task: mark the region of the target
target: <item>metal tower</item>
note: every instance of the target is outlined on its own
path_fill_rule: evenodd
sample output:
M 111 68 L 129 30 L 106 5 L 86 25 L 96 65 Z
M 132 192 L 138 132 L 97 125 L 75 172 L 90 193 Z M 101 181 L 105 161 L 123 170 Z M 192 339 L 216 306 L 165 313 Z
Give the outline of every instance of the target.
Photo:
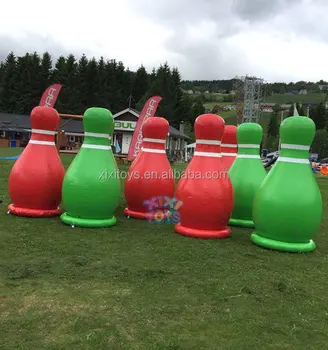
M 258 123 L 261 116 L 261 102 L 263 101 L 264 93 L 264 80 L 260 78 L 248 76 L 243 77 L 236 77 L 234 85 L 235 96 L 237 116 L 237 125 L 238 125 L 244 122 L 256 122 Z

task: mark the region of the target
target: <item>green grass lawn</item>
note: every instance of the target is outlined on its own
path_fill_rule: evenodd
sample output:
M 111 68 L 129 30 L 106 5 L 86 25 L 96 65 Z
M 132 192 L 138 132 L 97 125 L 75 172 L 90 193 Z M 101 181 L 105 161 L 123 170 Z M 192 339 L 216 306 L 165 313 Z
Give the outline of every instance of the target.
M 211 101 L 207 101 L 204 103 L 204 107 L 205 107 L 211 110 L 217 105 L 221 106 L 234 105 L 235 105 L 235 102 L 225 102 Z
M 281 104 L 286 104 L 299 102 L 300 103 L 318 103 L 322 101 L 325 101 L 326 95 L 325 93 L 310 93 L 306 95 L 299 94 L 295 95 L 275 94 L 271 96 L 266 96 L 265 101 L 265 102 Z
M 42 219 L 24 218 L 7 215 L 8 196 L 7 181 L 13 161 L 0 161 L 0 197 L 3 201 L 0 213 L 0 349 L 214 349 L 323 349 L 327 347 L 328 297 L 327 267 L 328 241 L 327 228 L 328 178 L 317 177 L 324 201 L 324 215 L 321 228 L 315 239 L 318 247 L 315 252 L 307 254 L 287 254 L 261 249 L 250 242 L 250 230 L 234 228 L 232 236 L 224 240 L 202 240 L 183 237 L 174 233 L 173 226 L 165 224 L 159 225 L 124 218 L 123 213 L 125 202 L 123 195 L 117 212 L 118 224 L 113 228 L 94 229 L 72 228 L 61 223 L 60 218 Z M 61 158 L 67 168 L 73 157 L 65 155 Z M 0 149 L 0 156 L 9 154 L 10 149 Z

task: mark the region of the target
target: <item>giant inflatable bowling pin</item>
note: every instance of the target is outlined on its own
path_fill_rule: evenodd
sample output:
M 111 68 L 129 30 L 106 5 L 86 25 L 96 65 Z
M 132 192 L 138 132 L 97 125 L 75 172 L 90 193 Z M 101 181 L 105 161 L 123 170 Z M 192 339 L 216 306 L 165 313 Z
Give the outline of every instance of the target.
M 40 217 L 47 217 L 60 215 L 61 191 L 62 183 L 65 171 L 60 159 L 54 140 L 55 135 L 60 119 L 56 110 L 50 107 L 37 106 L 32 110 L 30 119 L 31 127 L 31 138 L 28 144 L 12 168 L 9 178 L 9 194 L 13 203 L 9 205 L 8 212 L 19 216 Z
M 173 198 L 175 186 L 172 170 L 165 151 L 165 145 L 167 136 L 169 129 L 169 124 L 166 119 L 159 117 L 151 117 L 144 123 L 142 128 L 143 140 L 141 152 L 134 161 L 129 170 L 128 177 L 125 182 L 125 195 L 127 203 L 127 207 L 124 211 L 124 215 L 137 219 L 149 219 L 149 209 L 145 203 L 156 197 L 162 197 Z M 167 211 L 167 208 L 157 203 L 156 210 L 160 210 Z
M 315 134 L 315 125 L 312 119 L 298 116 L 288 118 L 283 121 L 280 127 L 281 146 L 280 155 L 275 165 L 270 171 L 255 197 L 253 215 L 256 231 L 252 234 L 251 238 L 254 243 L 263 247 L 282 251 L 295 252 L 307 252 L 312 251 L 317 247 L 312 239 L 320 227 L 322 216 L 322 200 L 320 192 L 309 162 L 309 149 Z
M 114 213 L 118 205 L 120 194 L 120 180 L 118 176 L 118 168 L 111 149 L 111 139 L 114 128 L 113 118 L 111 112 L 107 109 L 94 107 L 86 110 L 83 120 L 84 130 L 84 141 L 79 152 L 74 159 L 66 173 L 63 183 L 62 194 L 63 192 L 63 201 L 66 212 L 61 216 L 61 220 L 65 223 L 73 226 L 90 227 L 108 227 L 116 224 L 116 219 Z
M 229 224 L 235 226 L 247 227 L 254 228 L 254 223 L 252 217 L 253 202 L 255 195 L 266 176 L 266 172 L 260 158 L 260 143 L 261 145 L 263 131 L 261 126 L 256 123 L 243 123 L 237 127 L 238 154 L 234 162 L 229 171 L 230 179 L 231 179 L 234 191 L 234 209 Z
M 194 154 L 177 186 L 176 195 L 177 200 L 182 201 L 182 205 L 180 211 L 181 222 L 175 226 L 175 231 L 180 234 L 191 237 L 206 238 L 224 238 L 230 235 L 231 230 L 227 225 L 230 218 L 233 207 L 233 189 L 227 172 L 224 171 L 220 149 L 221 140 L 224 130 L 224 121 L 220 116 L 212 114 L 200 115 L 196 120 L 194 126 L 196 138 L 196 148 Z
M 233 125 L 226 125 L 224 131 L 222 138 L 221 151 L 224 169 L 228 171 L 233 163 L 237 155 L 237 139 L 236 137 L 237 127 Z

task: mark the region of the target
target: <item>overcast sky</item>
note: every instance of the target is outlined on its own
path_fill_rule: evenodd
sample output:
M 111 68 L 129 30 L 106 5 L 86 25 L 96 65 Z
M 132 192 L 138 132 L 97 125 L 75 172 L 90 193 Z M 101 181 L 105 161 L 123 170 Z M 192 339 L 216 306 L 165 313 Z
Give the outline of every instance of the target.
M 269 81 L 328 80 L 328 0 L 94 0 L 90 1 L 62 0 L 51 1 L 37 0 L 14 0 L 1 2 L 0 41 L 0 60 L 5 58 L 10 50 L 22 55 L 27 51 L 48 51 L 55 57 L 72 52 L 78 56 L 84 53 L 89 56 L 112 58 L 122 61 L 133 71 L 142 64 L 149 70 L 166 61 L 172 66 L 178 66 L 183 79 L 230 79 L 237 75 L 255 75 Z

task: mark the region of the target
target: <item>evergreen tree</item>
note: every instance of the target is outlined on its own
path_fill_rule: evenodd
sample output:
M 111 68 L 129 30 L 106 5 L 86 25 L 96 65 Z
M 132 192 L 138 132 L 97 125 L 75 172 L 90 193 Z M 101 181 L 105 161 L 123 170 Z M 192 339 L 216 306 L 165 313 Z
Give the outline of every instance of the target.
M 193 119 L 195 120 L 199 115 L 204 114 L 205 110 L 204 106 L 203 105 L 202 101 L 199 97 L 197 100 L 196 98 L 196 102 L 193 106 L 191 110 L 191 114 Z
M 294 116 L 294 104 L 292 103 L 290 107 L 288 112 L 288 116 L 285 117 L 288 117 Z
M 131 93 L 130 87 L 131 88 L 132 87 L 130 83 L 128 83 L 127 74 L 123 62 L 119 61 L 117 65 L 115 73 L 116 77 L 116 92 L 114 112 L 115 113 L 125 108 L 129 105 L 127 101 Z M 125 85 L 128 84 L 128 86 Z
M 30 92 L 30 99 L 27 103 L 27 107 L 28 111 L 32 110 L 35 106 L 39 105 L 39 102 L 43 92 L 42 87 L 43 78 L 42 74 L 41 65 L 41 60 L 39 55 L 35 52 L 31 55 L 30 54 L 27 64 L 28 74 L 29 72 L 27 79 L 29 80 Z
M 3 66 L 2 83 L 2 90 L 0 98 L 1 108 L 3 112 L 13 113 L 16 105 L 15 97 L 17 73 L 17 61 L 16 57 L 13 52 L 10 52 L 6 59 L 6 60 Z
M 157 72 L 155 68 L 153 68 L 151 73 L 149 77 L 149 85 L 151 86 L 154 82 L 156 78 L 157 74 Z
M 310 116 L 315 123 L 316 127 L 317 130 L 324 129 L 326 125 L 327 117 L 326 109 L 324 103 L 322 102 L 320 102 L 313 110 Z
M 26 53 L 25 56 L 19 57 L 18 56 L 16 68 L 14 76 L 15 84 L 14 96 L 15 104 L 14 109 L 10 112 L 20 114 L 27 114 L 31 112 L 32 104 L 31 106 L 32 95 L 31 78 L 30 80 L 31 59 L 30 54 Z
M 313 141 L 311 147 L 312 152 L 320 154 L 319 155 L 319 157 L 320 159 L 328 157 L 328 132 L 325 130 L 317 130 Z
M 128 67 L 124 73 L 124 78 L 122 92 L 122 109 L 125 108 L 127 108 L 129 103 L 129 97 L 132 95 L 133 91 L 135 77 L 135 73 L 131 71 L 130 70 Z M 130 107 L 135 107 L 135 103 Z
M 42 92 L 42 94 L 44 90 L 53 83 L 56 83 L 52 81 L 52 60 L 50 54 L 47 52 L 45 52 L 42 57 L 41 62 L 41 77 L 40 89 Z
M 98 64 L 95 58 L 92 58 L 88 63 L 87 65 L 85 78 L 86 80 L 86 102 L 85 109 L 95 106 L 100 105 L 98 104 L 99 98 L 99 87 L 98 68 Z M 84 111 L 81 112 L 84 113 Z
M 144 66 L 142 66 L 137 70 L 136 74 L 133 87 L 132 95 L 136 102 L 138 103 L 140 100 L 146 93 L 148 91 L 150 79 Z
M 55 68 L 53 72 L 53 80 L 63 85 L 58 99 L 56 103 L 56 109 L 62 113 L 75 114 L 80 113 L 79 92 L 79 87 L 77 77 L 77 65 L 75 57 L 73 55 L 69 55 L 67 58 L 60 56 L 55 64 Z
M 117 108 L 116 97 L 118 96 L 117 85 L 116 72 L 117 64 L 115 60 L 111 60 L 106 62 L 105 67 L 105 71 L 107 86 L 107 96 L 109 109 L 113 112 L 114 110 L 118 112 Z
M 79 109 L 80 103 L 78 90 L 79 92 L 77 65 L 76 59 L 74 55 L 70 54 L 67 58 L 65 62 L 65 78 L 64 82 L 65 84 L 62 89 L 60 95 L 64 92 L 65 100 L 65 109 L 66 113 L 74 114 L 79 113 Z
M 83 115 L 84 111 L 88 108 L 88 76 L 88 59 L 87 59 L 85 54 L 84 53 L 78 62 L 77 71 L 78 92 L 79 100 L 78 113 Z
M 156 95 L 160 95 L 163 99 L 159 105 L 157 111 L 157 115 L 162 116 L 170 122 L 173 120 L 174 110 L 176 103 L 176 91 L 174 82 L 172 77 L 170 68 L 166 62 L 165 64 L 160 66 L 157 71 L 156 78 L 147 94 L 147 98 Z
M 175 69 L 172 69 L 172 77 L 175 88 L 175 95 L 176 103 L 174 107 L 174 112 L 172 118 L 172 125 L 177 126 L 179 125 L 182 120 L 187 120 L 188 118 L 188 113 L 190 110 L 186 113 L 186 101 L 183 101 L 183 93 L 181 87 L 181 77 L 179 72 L 177 68 L 173 68 Z
M 274 138 L 278 136 L 279 126 L 278 127 L 279 115 L 280 107 L 279 105 L 275 105 L 273 108 L 273 112 L 271 113 L 268 125 L 268 129 L 267 132 L 268 136 L 270 136 Z
M 0 62 L 0 112 L 2 109 L 2 103 L 1 98 L 3 91 L 3 83 L 5 72 L 5 66 L 4 62 Z
M 105 108 L 109 108 L 109 103 L 108 98 L 109 100 L 108 92 L 107 75 L 106 68 L 106 64 L 103 57 L 102 56 L 98 62 L 98 84 L 97 88 L 98 94 L 98 105 Z
M 180 122 L 183 121 L 192 127 L 195 118 L 204 112 L 203 102 L 201 98 L 193 101 L 189 94 L 183 94 L 181 78 L 178 69 L 171 69 L 167 63 L 163 64 L 149 75 L 142 65 L 135 73 L 125 68 L 124 63 L 113 60 L 105 62 L 102 56 L 98 62 L 95 58 L 90 60 L 83 54 L 78 63 L 73 55 L 59 57 L 53 70 L 51 56 L 46 51 L 41 58 L 37 53 L 27 54 L 21 57 L 16 57 L 12 52 L 8 56 L 6 62 L 0 64 L 0 105 L 1 111 L 12 113 L 28 114 L 34 106 L 38 104 L 42 93 L 49 86 L 54 83 L 59 83 L 63 85 L 55 108 L 62 113 L 81 114 L 88 108 L 92 106 L 100 106 L 108 108 L 114 113 L 128 106 L 128 99 L 131 94 L 141 110 L 145 101 L 151 96 L 157 95 L 162 96 L 163 100 L 159 106 L 157 114 L 165 117 L 172 125 L 179 127 Z

